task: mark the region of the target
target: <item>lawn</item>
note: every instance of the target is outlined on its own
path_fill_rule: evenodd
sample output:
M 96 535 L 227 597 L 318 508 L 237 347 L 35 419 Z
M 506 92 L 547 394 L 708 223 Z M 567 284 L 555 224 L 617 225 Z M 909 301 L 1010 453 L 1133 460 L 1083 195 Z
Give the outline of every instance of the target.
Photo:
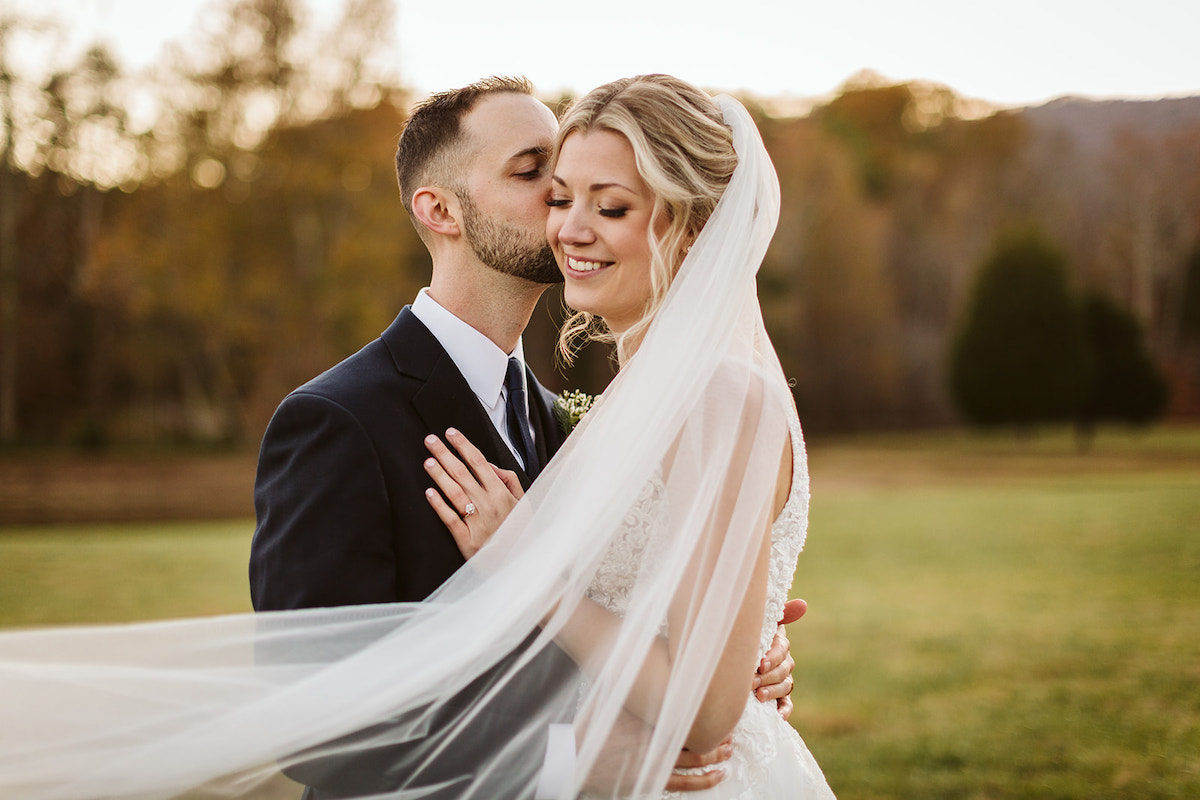
M 1200 429 L 1162 429 L 1149 435 L 1104 434 L 1088 454 L 1079 454 L 1065 433 L 1020 440 L 949 433 L 819 442 L 812 447 L 813 501 L 809 542 L 797 573 L 795 593 L 810 601 L 809 615 L 791 628 L 797 675 L 795 722 L 842 800 L 882 798 L 1192 798 L 1200 795 Z M 124 620 L 247 611 L 245 567 L 252 522 L 226 522 L 0 528 L 0 626 Z
M 29 527 L 0 527 L 0 626 L 18 626 L 129 621 L 252 611 L 248 591 L 247 564 L 253 520 L 227 522 L 102 524 Z
M 1064 437 L 1059 443 L 927 437 L 814 449 L 810 538 L 796 577 L 795 593 L 811 602 L 809 615 L 790 630 L 798 669 L 794 720 L 842 800 L 877 798 L 1200 798 L 1200 441 L 1190 435 L 1139 440 L 1116 436 L 1085 457 L 1075 454 Z M 822 491 L 822 466 L 830 465 L 827 491 Z

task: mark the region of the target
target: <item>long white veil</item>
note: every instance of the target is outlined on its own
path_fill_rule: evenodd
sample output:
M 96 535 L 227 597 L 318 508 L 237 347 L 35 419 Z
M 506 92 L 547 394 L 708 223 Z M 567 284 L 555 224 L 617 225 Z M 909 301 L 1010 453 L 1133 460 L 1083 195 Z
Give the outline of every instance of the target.
M 575 728 L 579 755 L 573 784 L 560 796 L 623 796 L 660 791 L 698 716 L 722 718 L 709 688 L 763 552 L 791 400 L 759 313 L 754 277 L 776 226 L 779 204 L 778 180 L 751 117 L 734 99 L 717 99 L 733 134 L 739 164 L 712 217 L 693 245 L 642 345 L 488 545 L 424 603 L 279 612 L 133 625 L 22 631 L 0 634 L 0 796 L 17 798 L 169 797 L 199 787 L 236 796 L 280 765 L 300 781 L 353 796 L 490 798 L 533 797 L 549 724 L 570 722 Z M 590 586 L 619 586 L 625 610 L 620 616 L 588 597 Z M 750 654 L 743 671 L 747 697 L 758 654 Z M 567 641 L 585 643 L 569 660 L 558 646 Z

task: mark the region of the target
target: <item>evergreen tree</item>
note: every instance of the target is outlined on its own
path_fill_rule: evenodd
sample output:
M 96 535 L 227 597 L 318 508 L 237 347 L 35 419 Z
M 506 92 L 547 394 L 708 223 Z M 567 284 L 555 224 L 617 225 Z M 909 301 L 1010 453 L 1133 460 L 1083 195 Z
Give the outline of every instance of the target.
M 1090 370 L 1077 421 L 1082 433 L 1089 433 L 1100 420 L 1144 424 L 1161 416 L 1166 406 L 1168 391 L 1166 379 L 1153 361 L 1144 343 L 1141 327 L 1132 313 L 1120 307 L 1104 294 L 1092 291 L 1084 295 L 1081 305 L 1084 330 L 1090 354 Z
M 951 351 L 949 374 L 951 395 L 960 412 L 971 422 L 982 425 L 1014 425 L 1020 427 L 1070 419 L 1076 411 L 1083 379 L 1087 373 L 1087 353 L 1079 313 L 1068 287 L 1065 257 L 1038 229 L 1022 229 L 999 236 L 981 266 Z

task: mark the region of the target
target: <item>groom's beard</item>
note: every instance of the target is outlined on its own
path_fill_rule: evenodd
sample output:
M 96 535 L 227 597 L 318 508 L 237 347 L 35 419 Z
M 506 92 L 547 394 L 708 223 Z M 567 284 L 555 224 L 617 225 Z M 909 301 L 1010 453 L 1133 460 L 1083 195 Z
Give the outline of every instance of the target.
M 459 197 L 463 211 L 463 227 L 467 240 L 476 256 L 485 264 L 499 272 L 523 278 L 541 284 L 561 283 L 563 278 L 543 230 L 532 234 L 512 225 L 497 221 L 479 213 L 467 192 L 460 192 Z

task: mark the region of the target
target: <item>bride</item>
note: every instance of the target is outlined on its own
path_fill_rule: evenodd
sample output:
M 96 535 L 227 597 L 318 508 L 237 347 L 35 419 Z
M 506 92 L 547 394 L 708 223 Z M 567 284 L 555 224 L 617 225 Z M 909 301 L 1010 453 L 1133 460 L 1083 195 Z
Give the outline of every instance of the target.
M 800 428 L 785 378 L 762 324 L 754 278 L 778 220 L 778 181 L 752 119 L 734 99 L 710 97 L 668 76 L 640 76 L 599 87 L 567 114 L 557 141 L 548 233 L 566 278 L 566 300 L 580 312 L 566 331 L 606 329 L 616 342 L 621 371 L 520 502 L 462 436 L 447 435 L 462 461 L 437 442 L 431 473 L 445 495 L 430 498 L 470 561 L 424 602 L 279 612 L 128 626 L 20 632 L 0 636 L 0 796 L 29 798 L 170 797 L 195 788 L 243 796 L 279 766 L 292 774 L 371 768 L 386 771 L 390 788 L 376 797 L 534 797 L 540 765 L 523 764 L 550 725 L 568 725 L 576 741 L 574 773 L 562 777 L 551 797 L 661 797 L 680 748 L 709 751 L 732 733 L 734 748 L 726 780 L 700 798 L 829 798 L 827 783 L 796 733 L 771 708 L 750 698 L 755 665 L 773 636 L 805 535 L 808 485 Z
M 680 267 L 725 190 L 738 162 L 731 134 L 716 104 L 696 88 L 669 76 L 649 75 L 612 82 L 589 93 L 563 117 L 555 148 L 547 236 L 565 279 L 565 302 L 577 312 L 562 329 L 559 354 L 571 359 L 575 334 L 614 341 L 621 368 L 632 362 L 647 335 L 665 336 L 653 326 Z M 771 367 L 774 357 L 760 329 L 750 350 L 723 358 L 706 390 L 742 394 L 709 423 L 757 437 L 766 426 L 777 426 L 779 450 L 769 524 L 761 525 L 762 547 L 747 552 L 748 585 L 736 605 L 731 630 L 716 658 L 713 676 L 683 741 L 688 750 L 706 751 L 732 732 L 734 749 L 721 786 L 693 797 L 752 798 L 831 796 L 819 770 L 793 728 L 752 700 L 741 674 L 766 651 L 791 585 L 795 562 L 806 535 L 808 492 L 805 452 L 797 414 Z M 558 644 L 580 665 L 593 658 L 593 637 L 616 623 L 604 614 L 626 615 L 638 573 L 654 561 L 647 547 L 677 510 L 666 487 L 676 469 L 687 454 L 682 441 L 673 444 L 605 551 L 581 607 L 559 633 Z M 481 453 L 456 431 L 449 436 L 461 460 L 439 440 L 431 442 L 427 468 L 442 493 L 430 492 L 429 500 L 469 560 L 488 539 L 494 525 L 523 494 L 517 479 L 489 466 Z M 649 662 L 663 672 L 678 655 L 696 595 L 676 592 L 659 631 L 665 641 Z M 688 581 L 701 585 L 715 567 L 698 560 Z M 722 103 L 744 130 L 749 123 L 743 110 L 726 97 Z M 627 707 L 638 704 L 639 683 L 656 686 L 654 675 L 639 675 Z M 455 509 L 470 505 L 485 512 L 462 517 Z M 713 486 L 719 494 L 737 495 L 738 486 Z M 713 269 L 732 269 L 733 263 L 712 262 Z M 706 321 L 698 315 L 687 334 Z M 770 171 L 765 159 L 758 170 Z

